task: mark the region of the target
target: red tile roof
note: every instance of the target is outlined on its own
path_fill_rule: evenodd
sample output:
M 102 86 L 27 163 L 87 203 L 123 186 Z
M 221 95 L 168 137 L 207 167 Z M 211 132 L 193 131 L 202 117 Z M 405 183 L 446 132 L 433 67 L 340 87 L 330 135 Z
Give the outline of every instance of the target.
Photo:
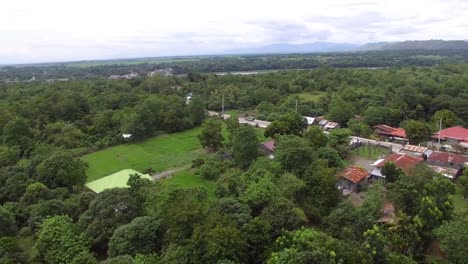
M 272 151 L 273 153 L 275 150 L 275 144 L 274 140 L 272 140 L 262 143 L 264 146 L 266 148 Z
M 413 156 L 401 153 L 395 153 L 388 156 L 382 161 L 375 166 L 379 168 L 383 167 L 386 162 L 394 162 L 397 167 L 402 169 L 406 172 L 408 172 L 408 169 L 418 164 L 423 161 L 423 158 Z
M 428 160 L 433 161 L 435 161 L 443 163 L 451 163 L 464 164 L 462 163 L 468 162 L 468 156 L 463 155 L 454 153 L 440 152 L 433 152 L 428 158 Z
M 362 181 L 368 176 L 369 176 L 369 172 L 366 170 L 362 168 L 358 167 L 348 167 L 339 174 L 339 176 L 343 177 L 354 183 L 358 183 Z
M 383 124 L 378 125 L 374 126 L 375 129 L 379 129 L 386 133 L 382 133 L 382 134 L 389 135 L 396 137 L 406 138 L 406 133 L 405 129 L 401 128 L 394 128 L 390 126 Z
M 440 133 L 440 135 L 441 139 L 445 140 L 449 138 L 455 139 L 460 141 L 464 141 L 468 140 L 468 129 L 464 128 L 460 126 L 454 126 L 456 127 L 452 127 L 441 130 L 433 135 L 433 138 L 437 139 Z
M 413 145 L 407 144 L 401 150 L 401 152 L 406 151 L 410 152 L 414 152 L 422 154 L 426 152 L 429 149 L 426 147 Z

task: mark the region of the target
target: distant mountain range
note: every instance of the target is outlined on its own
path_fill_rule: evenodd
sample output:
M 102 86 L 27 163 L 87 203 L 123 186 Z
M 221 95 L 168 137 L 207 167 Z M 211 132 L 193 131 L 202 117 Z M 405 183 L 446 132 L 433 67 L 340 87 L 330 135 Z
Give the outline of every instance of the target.
M 237 49 L 229 50 L 224 53 L 229 54 L 256 54 L 261 53 L 265 54 L 278 53 L 299 53 L 322 52 L 337 52 L 350 51 L 355 49 L 359 47 L 358 45 L 346 43 L 317 42 L 312 43 L 298 44 L 280 43 L 274 44 L 253 48 L 249 48 Z
M 414 41 L 368 43 L 361 46 L 353 44 L 345 43 L 319 42 L 300 44 L 281 43 L 252 48 L 232 49 L 223 53 L 225 54 L 277 54 L 300 53 L 314 53 L 337 52 L 369 51 L 379 51 L 402 50 L 468 50 L 468 41 L 462 40 L 451 40 L 447 41 L 443 40 L 418 40 Z

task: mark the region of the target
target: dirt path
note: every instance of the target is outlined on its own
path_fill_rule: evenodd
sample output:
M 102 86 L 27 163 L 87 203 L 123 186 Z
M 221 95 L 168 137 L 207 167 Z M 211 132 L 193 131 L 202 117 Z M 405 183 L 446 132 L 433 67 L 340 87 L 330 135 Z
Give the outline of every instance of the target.
M 179 167 L 168 170 L 151 175 L 151 176 L 153 179 L 154 180 L 158 180 L 171 177 L 172 175 L 173 174 L 187 169 L 190 168 L 190 165 L 186 165 L 182 167 Z

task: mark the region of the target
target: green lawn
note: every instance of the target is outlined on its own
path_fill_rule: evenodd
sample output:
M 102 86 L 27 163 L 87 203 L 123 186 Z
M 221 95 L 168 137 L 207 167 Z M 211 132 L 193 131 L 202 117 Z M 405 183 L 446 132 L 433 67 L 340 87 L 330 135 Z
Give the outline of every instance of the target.
M 197 136 L 200 132 L 200 128 L 195 128 L 186 131 L 154 137 L 141 142 L 120 145 L 112 147 L 93 153 L 84 156 L 81 158 L 89 163 L 89 168 L 87 172 L 89 182 L 119 171 L 125 169 L 133 169 L 143 173 L 145 169 L 150 168 L 157 172 L 163 171 L 172 168 L 183 166 L 189 164 L 198 154 L 202 152 Z
M 360 147 L 353 150 L 352 151 L 353 154 L 359 156 L 363 158 L 372 160 L 376 160 L 391 153 L 392 152 L 388 149 L 383 147 L 379 147 L 372 145 L 364 145 Z
M 190 171 L 183 171 L 175 174 L 170 178 L 166 179 L 162 181 L 172 184 L 174 184 L 182 188 L 189 188 L 198 186 L 202 186 L 206 188 L 207 190 L 208 197 L 210 200 L 215 199 L 215 196 L 216 182 L 207 180 L 200 176 L 194 174 Z
M 203 152 L 197 136 L 202 129 L 199 127 L 181 132 L 154 137 L 137 143 L 124 144 L 112 147 L 83 156 L 82 159 L 89 163 L 89 167 L 87 173 L 88 178 L 87 182 L 93 181 L 125 169 L 132 169 L 144 173 L 145 169 L 152 168 L 155 172 L 159 172 L 178 167 L 184 166 L 191 163 L 199 154 Z M 260 128 L 256 128 L 256 132 L 259 137 L 260 142 L 265 141 L 264 133 L 264 129 Z M 228 133 L 224 125 L 223 134 L 225 141 L 228 137 Z
M 457 184 L 456 189 L 456 194 L 451 196 L 453 203 L 454 201 L 454 206 L 455 212 L 459 215 L 463 216 L 466 220 L 468 217 L 468 199 L 463 199 L 463 195 L 462 190 Z

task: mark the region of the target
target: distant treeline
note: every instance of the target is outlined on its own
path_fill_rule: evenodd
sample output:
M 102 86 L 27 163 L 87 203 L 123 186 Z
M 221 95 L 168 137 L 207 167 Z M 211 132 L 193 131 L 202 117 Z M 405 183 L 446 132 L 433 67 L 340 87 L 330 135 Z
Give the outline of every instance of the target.
M 362 68 L 416 66 L 432 66 L 441 64 L 468 61 L 468 50 L 406 50 L 402 51 L 383 51 L 344 53 L 300 54 L 278 55 L 212 56 L 189 57 L 181 59 L 175 56 L 174 60 L 163 59 L 159 62 L 155 59 L 144 59 L 92 62 L 90 66 L 82 66 L 83 62 L 71 63 L 44 64 L 0 67 L 0 81 L 27 81 L 33 78 L 37 81 L 44 81 L 63 78 L 74 79 L 106 78 L 112 75 L 120 75 L 132 72 L 144 75 L 156 69 L 172 68 L 174 74 L 186 74 L 192 72 L 221 72 L 267 70 L 292 69 L 310 69 L 325 66 L 341 68 Z

